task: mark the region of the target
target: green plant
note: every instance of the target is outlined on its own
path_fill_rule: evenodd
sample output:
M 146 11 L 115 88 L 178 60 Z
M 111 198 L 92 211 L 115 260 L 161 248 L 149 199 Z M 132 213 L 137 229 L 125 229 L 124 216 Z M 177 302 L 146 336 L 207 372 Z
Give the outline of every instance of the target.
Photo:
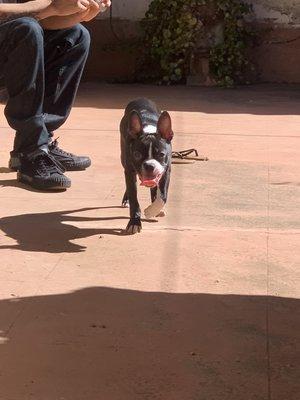
M 210 63 L 211 71 L 220 85 L 225 86 L 231 86 L 235 83 L 241 83 L 244 79 L 245 71 L 249 62 L 247 58 L 246 52 L 249 42 L 252 37 L 252 33 L 247 28 L 244 23 L 244 16 L 249 13 L 251 9 L 249 5 L 240 1 L 232 0 L 218 0 L 218 5 L 223 14 L 224 22 L 224 42 L 213 47 L 210 52 Z
M 199 37 L 205 34 L 205 27 L 221 21 L 224 31 L 224 41 L 212 47 L 209 55 L 211 72 L 219 84 L 229 86 L 241 81 L 244 70 L 248 62 L 246 55 L 247 41 L 247 31 L 243 20 L 245 15 L 250 11 L 250 7 L 240 0 L 153 0 L 150 5 L 145 17 L 142 22 L 144 54 L 144 66 L 148 67 L 149 75 L 165 83 L 180 82 L 184 80 L 188 73 L 192 54 L 196 51 Z

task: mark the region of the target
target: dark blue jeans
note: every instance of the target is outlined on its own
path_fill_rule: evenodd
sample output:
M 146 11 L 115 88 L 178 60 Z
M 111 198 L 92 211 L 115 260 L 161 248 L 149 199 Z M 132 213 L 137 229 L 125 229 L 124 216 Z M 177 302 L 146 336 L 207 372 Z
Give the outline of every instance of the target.
M 16 132 L 14 151 L 19 152 L 30 152 L 41 146 L 47 145 L 52 132 L 60 127 L 66 120 L 71 110 L 89 51 L 90 41 L 89 33 L 86 28 L 79 24 L 69 29 L 51 31 L 43 29 L 35 19 L 28 17 L 22 17 L 0 25 L 0 74 L 3 78 L 8 94 L 8 100 L 5 110 L 5 115 L 9 124 Z

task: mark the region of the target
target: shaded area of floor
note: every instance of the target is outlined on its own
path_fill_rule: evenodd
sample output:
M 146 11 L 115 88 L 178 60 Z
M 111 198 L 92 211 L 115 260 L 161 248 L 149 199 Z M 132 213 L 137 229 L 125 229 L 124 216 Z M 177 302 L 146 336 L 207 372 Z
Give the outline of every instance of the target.
M 297 399 L 300 388 L 299 384 L 298 355 L 295 350 L 299 339 L 299 300 L 282 298 L 270 298 L 255 296 L 149 293 L 98 287 L 81 290 L 70 294 L 25 298 L 17 298 L 0 302 L 0 315 L 6 315 L 10 323 L 9 327 L 1 325 L 3 343 L 0 347 L 1 362 L 0 399 L 24 400 L 24 392 L 31 398 L 80 400 L 85 399 L 184 399 L 188 400 L 225 399 L 243 399 L 247 392 L 247 399 Z M 265 309 L 269 308 L 269 321 L 265 316 Z M 271 386 L 273 391 L 272 397 L 267 396 Z M 295 318 L 287 317 L 290 312 Z
M 173 111 L 200 112 L 212 114 L 229 113 L 229 114 L 250 113 L 260 115 L 291 115 L 299 113 L 300 95 L 300 85 L 268 85 L 264 84 L 249 86 L 244 86 L 232 89 L 178 86 L 172 86 L 167 89 L 163 86 L 153 86 L 149 85 L 145 86 L 137 84 L 129 85 L 110 85 L 90 83 L 85 83 L 82 88 L 81 95 L 76 104 L 79 107 L 92 107 L 108 109 L 113 109 L 124 108 L 124 104 L 127 104 L 130 98 L 144 97 L 145 93 L 152 99 L 165 108 Z

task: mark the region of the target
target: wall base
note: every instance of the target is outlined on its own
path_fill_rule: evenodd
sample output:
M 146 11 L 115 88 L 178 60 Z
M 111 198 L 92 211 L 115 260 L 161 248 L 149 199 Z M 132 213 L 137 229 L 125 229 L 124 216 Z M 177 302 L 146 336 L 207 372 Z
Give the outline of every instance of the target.
M 138 58 L 138 54 L 129 49 L 126 45 L 127 41 L 131 41 L 139 36 L 139 23 L 134 21 L 122 20 L 114 19 L 113 24 L 114 30 L 118 35 L 120 42 L 115 38 L 112 32 L 110 25 L 109 20 L 95 20 L 86 25 L 91 32 L 92 40 L 91 52 L 87 65 L 84 77 L 85 80 L 96 80 L 126 82 L 131 82 L 135 80 L 136 62 Z M 249 52 L 257 71 L 256 78 L 256 82 L 296 83 L 300 83 L 300 29 L 287 26 L 273 26 L 268 24 L 256 23 L 253 29 L 258 32 L 258 36 L 257 45 Z M 201 84 L 202 78 L 193 77 L 193 81 Z M 298 40 L 292 40 L 298 38 Z
M 260 24 L 256 26 L 258 31 L 260 32 L 258 36 L 258 45 L 251 52 L 252 58 L 258 72 L 257 80 L 261 82 L 292 83 L 300 83 L 300 28 L 296 28 L 277 26 L 265 25 Z
M 82 80 L 96 80 L 126 82 L 134 80 L 136 65 L 137 53 L 128 48 L 128 43 L 139 37 L 139 26 L 138 22 L 125 20 L 113 20 L 113 27 L 111 27 L 109 20 L 99 20 L 94 20 L 85 25 L 90 32 L 91 36 L 91 48 L 84 75 Z M 114 31 L 118 38 L 115 38 Z

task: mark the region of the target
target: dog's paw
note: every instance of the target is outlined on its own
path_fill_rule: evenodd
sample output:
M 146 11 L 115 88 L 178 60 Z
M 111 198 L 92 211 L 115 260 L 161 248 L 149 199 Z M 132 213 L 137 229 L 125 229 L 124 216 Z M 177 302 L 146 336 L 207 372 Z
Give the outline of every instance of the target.
M 126 229 L 126 233 L 129 234 L 133 234 L 140 233 L 142 229 L 142 227 L 141 220 L 138 218 L 131 218 L 129 222 Z
M 125 208 L 129 208 L 129 200 L 123 200 L 122 203 L 122 207 Z
M 159 214 L 155 216 L 161 218 L 166 216 L 166 211 L 165 210 L 161 210 Z
M 153 218 L 157 216 L 162 212 L 165 205 L 164 201 L 160 198 L 157 198 L 153 203 L 144 210 L 145 217 L 148 219 L 149 219 Z

